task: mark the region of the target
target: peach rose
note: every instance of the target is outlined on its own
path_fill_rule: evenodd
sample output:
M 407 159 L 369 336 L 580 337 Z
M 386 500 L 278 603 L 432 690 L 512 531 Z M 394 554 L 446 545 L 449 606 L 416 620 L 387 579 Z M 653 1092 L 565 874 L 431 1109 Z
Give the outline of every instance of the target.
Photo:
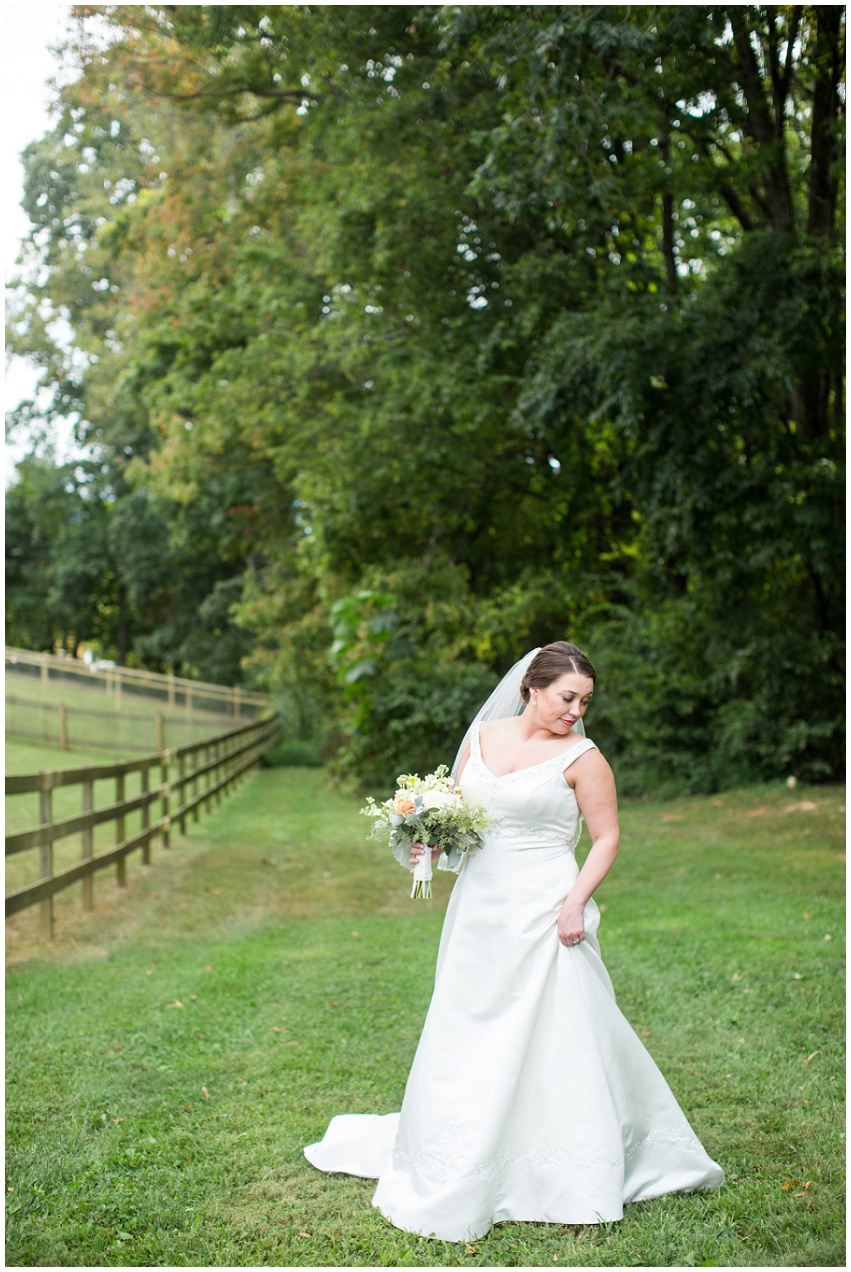
M 394 807 L 394 812 L 401 817 L 413 812 L 415 806 L 413 800 L 408 797 L 404 797 L 397 801 Z

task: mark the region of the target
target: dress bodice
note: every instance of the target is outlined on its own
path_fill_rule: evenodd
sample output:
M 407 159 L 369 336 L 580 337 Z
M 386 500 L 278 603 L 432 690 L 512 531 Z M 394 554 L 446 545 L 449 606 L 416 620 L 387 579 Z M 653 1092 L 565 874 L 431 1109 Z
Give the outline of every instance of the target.
M 586 738 L 541 762 L 500 776 L 493 773 L 483 761 L 478 724 L 471 731 L 470 756 L 461 776 L 461 788 L 466 801 L 484 806 L 494 818 L 485 835 L 485 844 L 493 838 L 519 847 L 563 846 L 573 851 L 579 839 L 582 820 L 574 791 L 564 778 L 564 770 L 581 755 L 596 747 L 594 742 Z

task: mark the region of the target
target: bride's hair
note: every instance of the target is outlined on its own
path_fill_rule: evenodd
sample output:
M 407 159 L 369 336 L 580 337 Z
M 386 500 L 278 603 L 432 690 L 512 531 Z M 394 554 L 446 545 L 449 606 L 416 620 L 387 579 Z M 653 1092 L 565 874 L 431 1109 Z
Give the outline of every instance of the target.
M 520 697 L 528 704 L 531 688 L 545 688 L 566 673 L 573 673 L 586 676 L 596 683 L 596 670 L 588 659 L 577 646 L 565 641 L 558 641 L 541 648 L 528 667 L 520 686 Z

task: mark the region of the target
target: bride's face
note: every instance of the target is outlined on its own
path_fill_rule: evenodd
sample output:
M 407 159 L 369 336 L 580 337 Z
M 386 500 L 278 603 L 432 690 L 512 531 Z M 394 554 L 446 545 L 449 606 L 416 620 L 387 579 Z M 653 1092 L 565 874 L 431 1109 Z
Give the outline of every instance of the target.
M 567 736 L 585 713 L 593 695 L 594 680 L 576 673 L 567 673 L 543 688 L 531 690 L 532 705 L 537 711 L 541 724 L 557 735 Z

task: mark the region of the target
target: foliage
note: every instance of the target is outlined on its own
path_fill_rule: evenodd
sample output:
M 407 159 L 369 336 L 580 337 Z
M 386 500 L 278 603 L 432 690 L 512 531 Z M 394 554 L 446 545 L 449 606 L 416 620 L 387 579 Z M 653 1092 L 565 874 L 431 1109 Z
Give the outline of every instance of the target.
M 99 641 L 114 609 L 114 590 L 110 584 L 104 510 L 97 501 L 86 499 L 72 465 L 58 465 L 50 458 L 27 457 L 20 465 L 16 480 L 6 492 L 6 583 L 7 629 L 11 642 L 38 649 L 67 646 L 69 632 L 81 640 Z
M 57 464 L 34 453 L 24 460 L 6 494 L 7 640 L 22 647 L 73 652 L 80 643 L 155 670 L 169 670 L 223 683 L 239 681 L 248 639 L 236 626 L 229 611 L 242 594 L 241 578 L 229 563 L 217 560 L 222 516 L 216 505 L 217 490 L 212 482 L 193 509 L 166 507 L 161 496 L 140 487 L 115 495 L 94 462 Z
M 278 691 L 291 735 L 337 754 L 340 769 L 371 786 L 450 758 L 468 716 L 497 676 L 529 646 L 569 634 L 602 665 L 597 736 L 629 789 L 647 789 L 662 776 L 700 790 L 759 775 L 834 776 L 841 769 L 843 360 L 843 11 L 837 6 L 223 6 L 80 6 L 77 81 L 64 91 L 57 127 L 28 151 L 26 206 L 34 226 L 10 343 L 42 364 L 56 414 L 77 412 L 79 439 L 93 450 L 116 527 L 126 513 L 142 534 L 120 537 L 111 605 L 134 607 L 126 645 L 136 658 L 222 677 L 261 676 Z M 788 677 L 807 675 L 807 702 Z

